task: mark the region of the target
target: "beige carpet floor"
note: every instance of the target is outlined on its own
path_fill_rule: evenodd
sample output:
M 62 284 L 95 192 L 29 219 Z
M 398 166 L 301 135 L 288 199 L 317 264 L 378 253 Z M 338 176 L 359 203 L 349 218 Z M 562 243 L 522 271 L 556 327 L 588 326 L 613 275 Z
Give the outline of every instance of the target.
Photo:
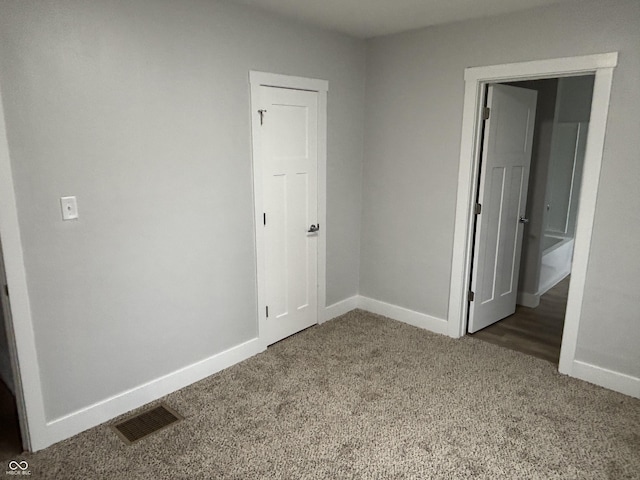
M 358 310 L 337 319 L 307 330 L 274 345 L 261 354 L 162 399 L 187 419 L 128 447 L 105 424 L 37 453 L 18 457 L 28 461 L 33 478 L 78 479 L 243 479 L 266 478 L 291 479 L 414 479 L 442 478 L 531 479 L 640 479 L 640 401 L 560 374 L 551 363 L 471 338 L 455 340 Z

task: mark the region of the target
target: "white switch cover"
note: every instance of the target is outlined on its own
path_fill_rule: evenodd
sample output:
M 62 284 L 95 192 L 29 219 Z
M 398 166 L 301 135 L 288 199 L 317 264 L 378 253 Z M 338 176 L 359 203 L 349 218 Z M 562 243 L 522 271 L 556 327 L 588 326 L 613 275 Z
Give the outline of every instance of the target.
M 77 201 L 75 196 L 70 196 L 68 197 L 61 197 L 60 199 L 62 211 L 62 216 L 63 220 L 72 220 L 78 218 L 78 214 Z

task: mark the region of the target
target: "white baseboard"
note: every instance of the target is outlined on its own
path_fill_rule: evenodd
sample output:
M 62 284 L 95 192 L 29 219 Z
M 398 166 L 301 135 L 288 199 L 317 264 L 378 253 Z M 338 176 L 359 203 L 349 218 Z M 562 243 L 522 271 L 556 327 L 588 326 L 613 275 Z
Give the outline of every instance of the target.
M 517 304 L 530 308 L 535 308 L 539 306 L 540 302 L 540 294 L 533 294 L 525 292 L 518 292 L 517 297 Z
M 553 277 L 547 280 L 547 281 L 539 290 L 537 294 L 541 296 L 548 292 L 552 288 L 554 287 L 568 276 L 571 272 L 571 265 L 569 265 L 569 268 L 559 272 Z
M 357 308 L 374 313 L 421 328 L 440 334 L 447 334 L 447 321 L 442 319 L 418 312 L 402 307 L 359 295 L 356 295 L 326 307 L 324 321 L 331 320 Z
M 194 383 L 257 354 L 266 349 L 266 345 L 258 337 L 244 343 L 139 386 L 131 389 L 59 418 L 47 422 L 43 432 L 39 436 L 38 441 L 34 450 L 42 449 L 153 401 Z M 354 309 L 359 308 L 438 333 L 447 334 L 447 321 L 404 308 L 368 298 L 356 295 L 326 307 L 323 322 L 335 318 Z
M 338 317 L 354 309 L 358 308 L 359 295 L 356 295 L 343 300 L 326 307 L 325 312 L 324 318 L 318 323 L 322 323 L 327 321 Z
M 447 321 L 442 319 L 418 312 L 402 307 L 369 298 L 360 295 L 358 303 L 358 307 L 364 310 L 381 315 L 421 328 L 437 333 L 447 335 Z
M 572 369 L 571 376 L 603 387 L 612 390 L 640 399 L 640 378 L 635 377 L 599 367 L 582 361 L 574 360 Z
M 38 442 L 38 449 L 46 447 L 137 408 L 196 382 L 257 354 L 266 349 L 265 344 L 256 338 L 239 345 L 134 388 L 57 419 L 47 422 L 46 427 L 46 437 L 44 442 Z
M 265 344 L 256 338 L 139 386 L 57 419 L 47 422 L 45 435 L 38 443 L 38 449 L 44 448 L 130 411 L 194 383 L 257 354 L 266 349 Z M 391 304 L 361 296 L 353 296 L 326 308 L 325 321 L 337 317 L 354 309 L 358 308 L 440 334 L 447 335 L 447 321 Z M 573 363 L 572 376 L 633 397 L 640 398 L 640 379 L 576 360 Z

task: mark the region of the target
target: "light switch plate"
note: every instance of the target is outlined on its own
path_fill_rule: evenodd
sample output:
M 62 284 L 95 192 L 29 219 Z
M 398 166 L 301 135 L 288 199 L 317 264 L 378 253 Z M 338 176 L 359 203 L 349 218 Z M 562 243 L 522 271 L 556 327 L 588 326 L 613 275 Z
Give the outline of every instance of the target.
M 78 212 L 77 201 L 75 196 L 69 196 L 67 197 L 61 197 L 60 200 L 62 212 L 62 216 L 63 220 L 72 220 L 78 218 Z

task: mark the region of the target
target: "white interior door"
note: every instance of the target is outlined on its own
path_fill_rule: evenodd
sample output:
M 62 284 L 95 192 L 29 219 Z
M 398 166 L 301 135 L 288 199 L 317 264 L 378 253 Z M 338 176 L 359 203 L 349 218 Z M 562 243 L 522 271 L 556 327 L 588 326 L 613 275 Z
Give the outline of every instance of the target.
M 260 86 L 261 123 L 260 127 L 263 164 L 263 188 L 265 243 L 266 303 L 267 307 L 266 332 L 267 344 L 271 344 L 312 325 L 317 323 L 318 281 L 318 238 L 320 226 L 318 222 L 318 92 Z
M 474 294 L 469 309 L 468 332 L 473 333 L 514 313 L 515 311 L 525 215 L 537 97 L 536 91 L 504 85 L 490 85 L 487 102 L 490 108 L 490 115 L 486 122 L 483 143 L 479 193 L 480 212 L 477 216 L 471 289 Z

